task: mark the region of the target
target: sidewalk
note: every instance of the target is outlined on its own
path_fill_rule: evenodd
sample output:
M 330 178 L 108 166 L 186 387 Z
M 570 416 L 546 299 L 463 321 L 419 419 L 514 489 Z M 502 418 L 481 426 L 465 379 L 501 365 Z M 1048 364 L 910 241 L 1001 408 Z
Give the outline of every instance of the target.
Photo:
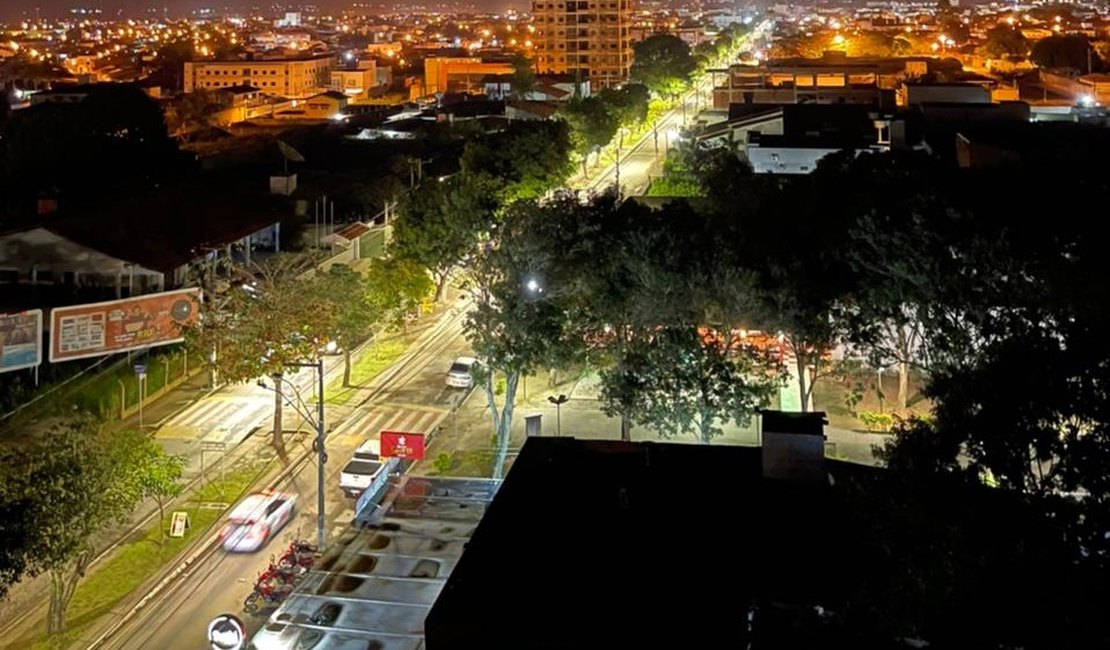
M 560 377 L 557 385 L 549 387 L 546 376 L 532 376 L 520 385 L 514 410 L 509 456 L 524 443 L 525 417 L 542 415 L 542 435 L 572 437 L 581 439 L 620 440 L 620 418 L 609 416 L 602 412 L 597 397 L 598 384 L 596 374 L 583 377 Z M 477 387 L 459 408 L 458 413 L 445 421 L 441 432 L 428 451 L 426 458 L 416 469 L 416 473 L 434 473 L 434 461 L 442 452 L 454 457 L 453 472 L 468 476 L 478 476 L 484 465 L 484 454 L 492 453 L 491 441 L 492 429 L 486 394 Z M 872 446 L 885 444 L 886 434 L 863 433 L 825 426 L 827 453 L 830 458 L 871 465 L 876 463 Z M 741 427 L 731 423 L 722 427 L 723 435 L 713 438 L 710 444 L 756 446 L 760 444 L 756 417 L 747 426 Z M 637 425 L 631 429 L 632 440 L 688 444 L 701 444 L 693 434 L 664 439 L 648 427 Z M 548 401 L 548 396 L 567 395 L 570 399 L 559 408 Z

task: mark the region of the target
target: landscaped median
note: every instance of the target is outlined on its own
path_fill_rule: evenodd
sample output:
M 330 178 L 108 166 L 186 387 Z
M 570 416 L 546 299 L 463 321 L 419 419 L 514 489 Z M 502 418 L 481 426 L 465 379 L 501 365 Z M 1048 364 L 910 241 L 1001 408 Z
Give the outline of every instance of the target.
M 166 520 L 160 523 L 153 522 L 120 544 L 105 561 L 94 565 L 78 587 L 69 607 L 63 646 L 73 643 L 92 627 L 99 618 L 109 612 L 153 576 L 211 536 L 227 508 L 210 505 L 236 503 L 261 479 L 272 463 L 273 459 L 243 458 L 237 466 L 228 469 L 222 477 L 218 476 L 166 512 Z M 5 648 L 49 648 L 53 646 L 45 631 L 45 620 L 40 629 L 14 640 L 5 640 Z M 161 529 L 168 530 L 172 511 L 188 512 L 189 526 L 182 538 L 161 538 Z
M 325 403 L 333 405 L 344 405 L 354 398 L 367 383 L 397 361 L 416 337 L 416 332 L 384 339 L 379 342 L 369 344 L 359 357 L 352 359 L 350 386 L 343 387 L 342 372 L 325 386 Z

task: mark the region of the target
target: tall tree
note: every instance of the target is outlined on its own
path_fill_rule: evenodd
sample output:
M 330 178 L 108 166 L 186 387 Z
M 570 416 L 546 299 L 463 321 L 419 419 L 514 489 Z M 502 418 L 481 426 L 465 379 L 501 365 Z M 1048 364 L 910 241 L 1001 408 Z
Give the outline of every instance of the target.
M 1025 57 L 1029 52 L 1029 43 L 1018 29 L 1010 26 L 1001 24 L 987 30 L 986 39 L 982 46 L 982 50 L 989 56 L 994 58 L 1017 57 Z
M 95 420 L 82 418 L 59 425 L 33 447 L 3 452 L 4 461 L 0 475 L 0 501 L 8 511 L 18 510 L 19 545 L 5 549 L 4 554 L 13 564 L 5 567 L 5 579 L 43 573 L 49 574 L 51 586 L 49 605 L 48 630 L 54 636 L 64 633 L 66 610 L 93 557 L 93 536 L 109 523 L 124 521 L 141 499 L 145 477 L 150 473 L 151 446 L 156 444 L 143 432 L 131 431 L 105 433 Z
M 1040 67 L 1049 69 L 1058 68 L 1069 68 L 1085 73 L 1101 70 L 1102 61 L 1086 36 L 1078 35 L 1065 35 L 1063 36 L 1051 36 L 1040 40 L 1034 45 L 1030 54 L 1030 59 Z
M 334 309 L 334 317 L 328 342 L 334 342 L 344 357 L 343 386 L 348 387 L 350 383 L 352 349 L 369 335 L 373 328 L 379 321 L 382 314 L 375 309 L 369 299 L 363 276 L 345 264 L 334 264 L 328 270 L 325 278 L 321 278 L 318 284 L 321 291 L 320 297 Z
M 548 207 L 527 201 L 512 205 L 499 229 L 499 241 L 485 247 L 471 266 L 469 288 L 476 304 L 465 322 L 466 335 L 483 365 L 481 383 L 491 415 L 495 445 L 495 457 L 492 474 L 496 479 L 502 475 L 510 441 L 517 389 L 522 376 L 539 368 L 556 364 L 568 345 L 565 313 L 557 278 L 548 274 L 553 261 L 541 238 L 536 238 L 536 228 L 543 228 L 542 219 L 551 212 Z M 497 381 L 504 381 L 504 390 L 498 396 Z
M 426 270 L 411 259 L 390 257 L 373 261 L 366 273 L 365 282 L 367 298 L 381 323 L 399 327 L 404 321 L 405 315 L 418 308 L 421 302 L 433 295 L 435 287 Z
M 335 332 L 339 309 L 324 288 L 329 276 L 315 272 L 311 258 L 295 254 L 279 254 L 251 266 L 233 268 L 234 280 L 224 294 L 209 297 L 201 312 L 201 317 L 187 339 L 199 354 L 215 356 L 214 365 L 221 380 L 232 383 L 251 382 L 263 377 L 274 378 L 274 418 L 271 444 L 284 463 L 288 461 L 283 434 L 282 411 L 287 398 L 284 393 L 285 376 L 291 365 L 319 358 Z
M 604 102 L 597 97 L 592 96 L 582 99 L 573 99 L 560 109 L 560 116 L 569 124 L 571 137 L 574 150 L 581 158 L 584 175 L 586 171 L 589 154 L 606 145 L 613 139 L 619 127 L 618 116 L 606 106 Z
M 703 444 L 724 433 L 721 424 L 732 422 L 746 427 L 758 409 L 767 405 L 776 393 L 780 378 L 760 351 L 732 344 L 735 337 L 728 332 L 707 331 L 691 326 L 663 328 L 634 347 L 626 357 L 627 370 L 622 376 L 634 384 L 624 386 L 631 419 L 655 430 L 665 438 L 691 433 Z M 615 383 L 607 382 L 601 399 L 608 401 Z
M 620 126 L 633 127 L 641 124 L 647 119 L 650 99 L 650 94 L 648 88 L 641 84 L 624 84 L 619 88 L 604 88 L 598 94 L 599 99 L 615 114 Z
M 441 300 L 450 274 L 461 262 L 475 254 L 480 237 L 493 225 L 498 204 L 495 191 L 483 176 L 460 174 L 442 181 L 431 179 L 420 185 L 419 189 L 409 194 L 400 206 L 400 216 L 395 223 L 393 253 L 395 257 L 414 260 L 432 273 L 435 281 L 435 300 Z
M 535 91 L 537 83 L 535 74 L 533 60 L 524 55 L 519 53 L 513 56 L 511 63 L 514 70 L 510 78 L 510 93 L 512 98 L 519 100 L 527 99 L 529 95 Z
M 630 72 L 631 79 L 635 82 L 643 84 L 656 94 L 663 97 L 673 97 L 686 88 L 698 65 L 686 43 L 676 36 L 668 34 L 657 34 L 634 44 L 633 61 Z
M 564 183 L 571 173 L 571 138 L 569 126 L 562 120 L 517 122 L 503 131 L 472 140 L 466 145 L 460 162 L 463 174 L 482 178 L 488 186 L 500 185 L 503 189 L 498 193 L 501 201 L 506 204 L 516 200 L 536 199 Z

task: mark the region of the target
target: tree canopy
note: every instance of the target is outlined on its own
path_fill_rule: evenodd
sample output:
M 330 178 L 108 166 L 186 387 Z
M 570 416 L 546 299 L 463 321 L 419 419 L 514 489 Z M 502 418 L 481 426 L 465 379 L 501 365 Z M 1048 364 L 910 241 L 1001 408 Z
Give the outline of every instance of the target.
M 504 187 L 499 193 L 502 203 L 508 203 L 515 200 L 539 198 L 552 189 L 562 184 L 570 175 L 571 133 L 566 122 L 555 120 L 518 122 L 499 132 L 472 140 L 466 145 L 460 162 L 463 174 L 476 178 L 481 178 L 486 185 Z
M 668 97 L 676 95 L 685 89 L 697 67 L 697 62 L 687 44 L 676 36 L 668 34 L 656 34 L 634 44 L 633 61 L 630 72 L 631 81 L 642 84 L 658 95 Z
M 1081 35 L 1065 35 L 1063 36 L 1051 36 L 1040 40 L 1034 45 L 1030 54 L 1030 59 L 1039 66 L 1045 68 L 1070 68 L 1084 73 L 1100 71 L 1102 63 L 1100 57 L 1093 49 L 1088 39 Z

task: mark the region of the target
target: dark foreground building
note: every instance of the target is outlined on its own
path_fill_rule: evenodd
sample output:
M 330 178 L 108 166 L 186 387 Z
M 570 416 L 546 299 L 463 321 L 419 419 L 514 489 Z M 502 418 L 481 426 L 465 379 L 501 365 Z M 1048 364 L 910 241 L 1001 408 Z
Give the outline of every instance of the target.
M 534 438 L 527 441 L 425 621 L 427 649 L 758 648 L 923 648 L 915 630 L 929 631 L 931 648 L 1015 647 L 994 644 L 1010 634 L 1036 643 L 1039 632 L 1053 635 L 1047 620 L 1060 612 L 1028 611 L 1029 592 L 1065 593 L 1060 544 L 1019 523 L 1028 519 L 998 491 L 973 484 L 899 488 L 886 482 L 886 471 L 830 460 L 820 471 L 821 481 L 764 478 L 766 456 L 758 448 Z M 1028 570 L 1031 559 L 1042 568 Z

